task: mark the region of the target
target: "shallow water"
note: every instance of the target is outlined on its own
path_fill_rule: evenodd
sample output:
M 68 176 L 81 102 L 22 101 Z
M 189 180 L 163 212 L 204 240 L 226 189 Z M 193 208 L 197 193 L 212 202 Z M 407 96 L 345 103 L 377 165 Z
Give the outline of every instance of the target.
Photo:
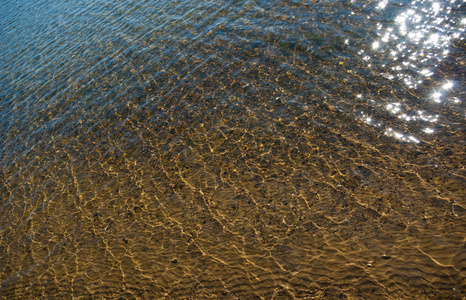
M 156 299 L 312 299 L 345 298 L 356 299 L 460 299 L 466 297 L 465 100 L 464 32 L 466 24 L 463 1 L 200 1 L 48 1 L 1 1 L 0 6 L 0 225 L 0 298 Z

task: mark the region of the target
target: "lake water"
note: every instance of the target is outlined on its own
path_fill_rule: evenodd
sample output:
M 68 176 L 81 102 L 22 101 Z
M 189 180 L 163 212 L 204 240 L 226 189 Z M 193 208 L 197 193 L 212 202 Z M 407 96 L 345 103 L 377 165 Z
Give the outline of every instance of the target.
M 0 5 L 0 293 L 2 299 L 398 299 L 465 299 L 466 291 L 465 49 L 466 4 L 460 0 L 309 1 L 305 0 L 181 0 L 177 1 L 119 0 L 34 1 L 1 0 Z

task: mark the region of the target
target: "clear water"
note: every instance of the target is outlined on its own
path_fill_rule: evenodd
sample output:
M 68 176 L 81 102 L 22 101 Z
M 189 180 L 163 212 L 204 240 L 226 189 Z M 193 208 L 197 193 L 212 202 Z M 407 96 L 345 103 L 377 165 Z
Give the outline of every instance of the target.
M 194 299 L 316 298 L 427 299 L 466 297 L 465 105 L 465 5 L 463 1 L 281 1 L 159 1 L 135 0 L 21 1 L 3 0 L 0 9 L 0 298 Z

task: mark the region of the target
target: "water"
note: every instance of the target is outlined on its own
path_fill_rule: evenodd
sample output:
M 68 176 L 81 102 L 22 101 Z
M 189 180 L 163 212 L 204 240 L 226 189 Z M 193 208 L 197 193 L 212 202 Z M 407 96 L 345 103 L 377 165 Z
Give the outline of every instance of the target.
M 466 297 L 465 115 L 464 54 L 465 7 L 462 1 L 205 1 L 96 1 L 4 1 L 0 2 L 0 226 L 0 296 L 6 299 L 23 298 L 188 299 L 323 298 L 438 299 Z

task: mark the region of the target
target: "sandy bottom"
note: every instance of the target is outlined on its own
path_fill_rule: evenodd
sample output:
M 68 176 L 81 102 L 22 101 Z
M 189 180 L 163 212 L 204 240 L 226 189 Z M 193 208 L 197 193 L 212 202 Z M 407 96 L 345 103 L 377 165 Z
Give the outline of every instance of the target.
M 317 105 L 292 112 L 296 117 L 287 120 L 275 119 L 238 107 L 217 107 L 199 121 L 196 110 L 188 111 L 182 119 L 175 119 L 175 110 L 166 114 L 167 122 L 144 122 L 144 116 L 138 116 L 139 122 L 128 120 L 115 129 L 108 129 L 104 123 L 92 132 L 79 133 L 75 140 L 57 138 L 49 145 L 40 145 L 19 159 L 2 173 L 0 224 L 0 297 L 4 299 L 71 299 L 322 299 L 337 298 L 360 299 L 464 299 L 466 295 L 466 219 L 464 153 L 460 142 L 455 145 L 455 135 L 449 136 L 450 144 L 439 145 L 439 141 L 420 146 L 396 143 L 386 137 L 351 131 L 351 121 L 327 105 Z

